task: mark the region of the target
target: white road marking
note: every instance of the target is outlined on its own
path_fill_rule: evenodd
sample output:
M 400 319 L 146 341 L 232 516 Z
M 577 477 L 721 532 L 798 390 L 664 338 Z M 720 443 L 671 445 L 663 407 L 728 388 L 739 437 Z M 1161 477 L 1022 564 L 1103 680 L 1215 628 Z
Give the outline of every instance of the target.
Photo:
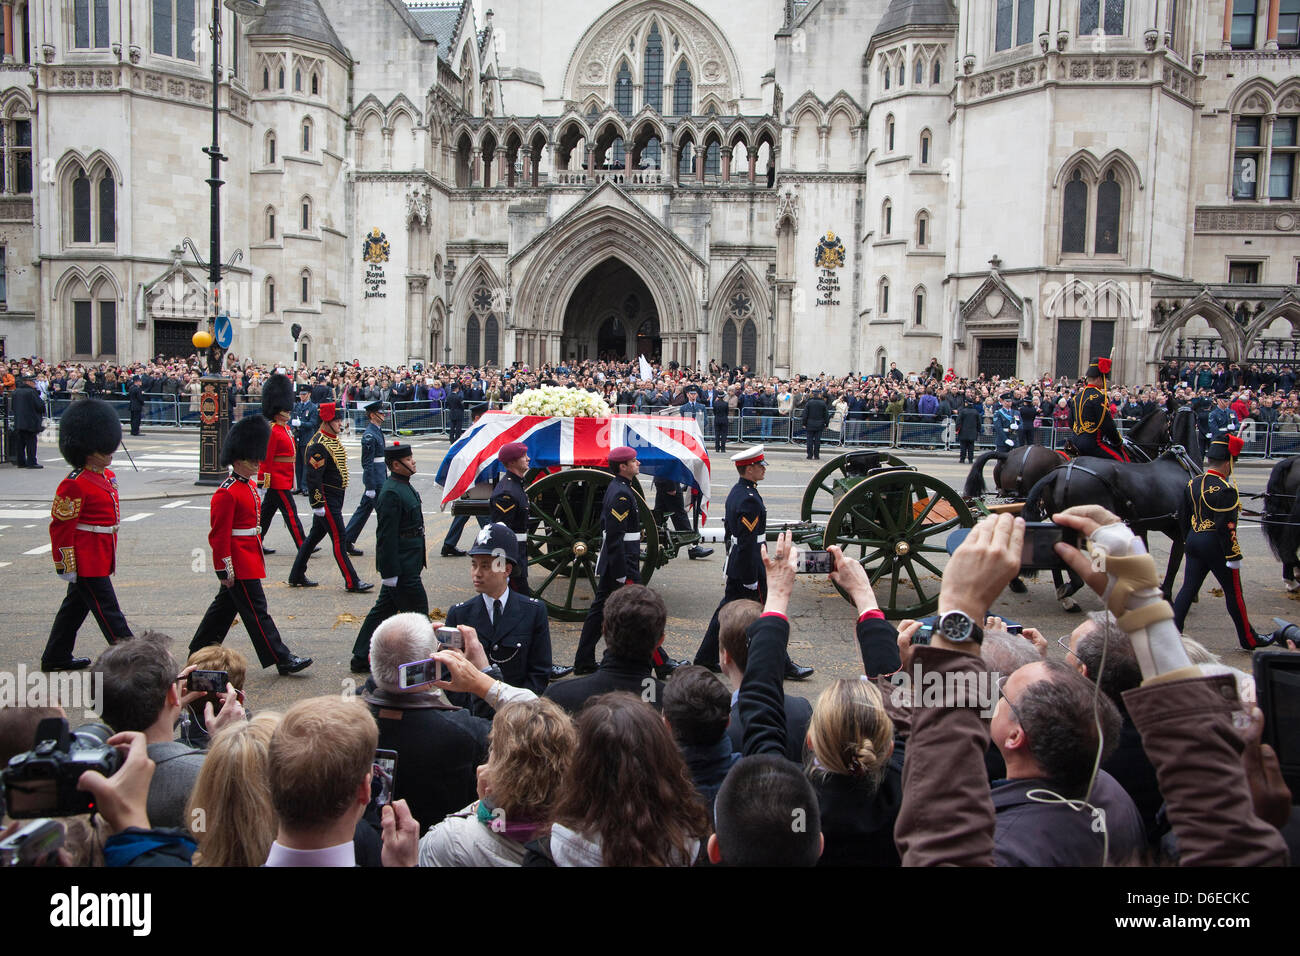
M 28 529 L 36 527 L 36 525 L 34 524 L 28 524 L 23 526 L 25 528 L 23 529 Z
M 181 507 L 188 504 L 191 499 L 185 499 L 177 502 L 169 503 L 162 506 L 163 509 L 173 509 Z
M 50 553 L 52 549 L 52 544 L 46 544 L 25 552 L 23 552 L 24 556 L 39 555 Z
M 0 562 L 0 568 L 8 567 L 13 563 L 11 562 Z
M 121 518 L 121 523 L 134 522 L 152 516 L 153 513 L 146 512 L 132 515 L 128 517 Z

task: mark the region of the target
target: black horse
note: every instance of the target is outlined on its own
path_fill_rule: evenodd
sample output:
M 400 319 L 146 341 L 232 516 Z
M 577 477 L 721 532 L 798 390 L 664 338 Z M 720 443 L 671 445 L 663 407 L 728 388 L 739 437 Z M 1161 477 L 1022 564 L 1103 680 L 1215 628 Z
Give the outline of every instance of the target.
M 1284 581 L 1288 591 L 1300 591 L 1300 584 L 1295 579 L 1296 566 L 1300 564 L 1300 480 L 1300 455 L 1280 460 L 1271 470 L 1264 497 L 1263 532 L 1273 553 L 1282 564 Z
M 1150 462 L 1126 463 L 1096 458 L 1078 459 L 1053 471 L 1034 485 L 1027 498 L 1022 513 L 1026 521 L 1042 521 L 1069 507 L 1081 505 L 1100 505 L 1120 517 L 1146 542 L 1148 534 L 1153 531 L 1165 534 L 1173 544 L 1162 589 L 1168 599 L 1182 561 L 1184 547 L 1179 511 L 1188 480 L 1202 469 L 1181 447 L 1175 446 Z M 1068 586 L 1064 586 L 1059 572 L 1053 571 L 1062 603 L 1084 585 L 1072 571 Z

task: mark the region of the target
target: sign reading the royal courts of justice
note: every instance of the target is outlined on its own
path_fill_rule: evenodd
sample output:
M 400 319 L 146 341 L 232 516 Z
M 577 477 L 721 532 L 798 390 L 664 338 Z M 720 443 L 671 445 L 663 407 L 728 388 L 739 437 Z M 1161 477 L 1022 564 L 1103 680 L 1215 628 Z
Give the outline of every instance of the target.
M 371 232 L 363 241 L 363 260 L 366 264 L 366 271 L 363 278 L 365 299 L 380 298 L 386 297 L 386 278 L 383 264 L 390 260 L 390 244 L 378 227 L 374 227 Z
M 817 291 L 816 306 L 839 306 L 840 281 L 835 270 L 843 267 L 845 263 L 845 251 L 843 243 L 832 231 L 828 231 L 818 242 L 815 253 L 815 265 L 822 271 L 817 281 Z

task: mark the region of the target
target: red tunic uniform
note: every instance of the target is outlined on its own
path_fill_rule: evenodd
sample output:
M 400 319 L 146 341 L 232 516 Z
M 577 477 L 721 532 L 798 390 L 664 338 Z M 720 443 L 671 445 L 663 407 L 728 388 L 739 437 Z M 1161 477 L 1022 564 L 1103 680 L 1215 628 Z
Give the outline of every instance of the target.
M 258 482 L 261 487 L 276 490 L 290 490 L 294 489 L 295 475 L 296 445 L 289 426 L 277 423 L 272 425 L 270 442 L 268 446 L 267 457 L 260 465 L 258 475 Z
M 120 506 L 116 480 L 113 471 L 106 469 L 101 472 L 86 467 L 72 471 L 59 485 L 51 508 L 50 538 L 55 571 L 61 574 L 75 574 L 81 577 L 106 577 L 114 573 L 118 529 L 120 522 Z
M 211 499 L 209 541 L 212 551 L 214 568 L 221 579 L 232 576 L 237 580 L 259 580 L 265 578 L 265 568 L 260 539 L 260 516 L 261 498 L 252 481 L 232 473 L 219 487 Z

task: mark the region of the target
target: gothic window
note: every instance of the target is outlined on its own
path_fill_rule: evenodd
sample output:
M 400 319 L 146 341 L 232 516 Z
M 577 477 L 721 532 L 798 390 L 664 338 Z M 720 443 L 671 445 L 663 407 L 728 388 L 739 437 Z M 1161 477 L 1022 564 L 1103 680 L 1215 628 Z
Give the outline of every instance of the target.
M 90 180 L 85 171 L 79 168 L 72 181 L 73 219 L 73 241 L 80 243 L 89 243 L 91 239 L 91 187 Z
M 924 70 L 924 65 L 922 59 L 918 56 L 914 65 L 914 85 L 919 87 L 923 84 Z
M 1280 0 L 1277 30 L 1277 41 L 1280 49 L 1293 49 L 1300 48 L 1300 0 Z
M 301 201 L 301 207 L 300 225 L 301 231 L 305 233 L 310 232 L 312 221 L 312 202 L 310 197 L 303 197 Z
M 705 159 L 705 174 L 707 179 L 714 180 L 720 176 L 720 159 L 721 151 L 719 142 L 713 139 L 706 148 Z
M 920 164 L 924 166 L 929 164 L 930 158 L 931 134 L 928 130 L 922 132 L 920 139 Z
M 275 212 L 273 208 L 268 208 L 266 213 L 267 231 L 267 240 L 273 240 L 276 238 L 276 231 Z
M 1079 19 L 1079 35 L 1093 35 L 1100 31 L 1107 35 L 1122 35 L 1124 31 L 1124 0 L 1081 0 Z
M 477 315 L 471 314 L 467 320 L 466 327 L 466 364 L 476 368 L 480 366 L 480 323 Z
M 98 181 L 97 241 L 101 243 L 113 243 L 115 239 L 115 208 L 116 204 L 115 183 L 110 172 L 104 168 Z
M 693 144 L 688 141 L 683 144 L 679 150 L 678 167 L 678 173 L 679 181 L 688 179 L 694 176 L 695 158 Z
M 311 274 L 309 270 L 305 269 L 300 273 L 300 284 L 301 304 L 308 305 L 311 300 Z
M 879 282 L 879 315 L 885 318 L 889 313 L 889 300 L 890 284 L 888 278 L 882 277 Z
M 882 236 L 887 237 L 891 235 L 892 231 L 892 202 L 887 198 L 882 205 Z
M 265 285 L 265 296 L 267 305 L 266 312 L 269 314 L 274 314 L 276 308 L 275 297 L 275 283 L 273 277 L 267 277 Z
M 278 70 L 278 89 L 283 90 L 285 87 L 285 69 L 282 65 Z
M 266 165 L 274 165 L 276 162 L 276 138 L 274 132 L 268 132 L 266 139 Z
M 996 0 L 995 50 L 1000 51 L 1030 43 L 1033 37 L 1034 19 L 1034 0 Z
M 312 122 L 309 117 L 303 120 L 301 131 L 302 151 L 305 154 L 309 154 L 312 149 Z
M 883 78 L 883 87 L 886 91 L 890 89 L 891 79 L 891 70 L 890 66 L 887 62 L 882 70 Z
M 1255 199 L 1257 195 L 1257 182 L 1263 156 L 1260 137 L 1261 125 L 1261 117 L 1242 117 L 1237 120 L 1234 140 L 1235 148 L 1233 159 L 1233 200 Z
M 16 119 L 0 122 L 0 193 L 11 194 L 30 194 L 32 190 L 32 157 L 31 120 Z
M 894 148 L 895 126 L 894 117 L 891 115 L 887 117 L 885 130 L 886 138 L 886 145 L 885 147 L 887 152 L 892 152 Z
M 1230 0 L 1232 7 L 1230 43 L 1232 49 L 1253 49 L 1255 45 L 1256 23 L 1256 0 Z
M 939 85 L 941 81 L 942 69 L 940 58 L 936 56 L 933 66 L 932 77 L 932 83 L 935 85 Z
M 93 0 L 93 11 L 92 0 L 74 0 L 74 30 L 73 47 L 77 49 L 106 49 L 110 46 L 109 31 L 109 7 L 108 0 Z
M 116 237 L 116 184 L 111 171 L 105 164 L 100 163 L 88 172 L 79 165 L 72 167 L 66 181 L 71 195 L 70 226 L 73 243 L 84 243 L 113 244 Z
M 1297 138 L 1297 128 L 1300 124 L 1300 116 L 1277 116 L 1272 121 L 1271 146 L 1269 161 L 1269 199 L 1289 201 L 1295 196 L 1295 176 L 1297 160 L 1297 147 L 1300 143 Z
M 914 326 L 919 327 L 924 326 L 925 316 L 925 291 L 923 287 L 918 287 L 914 293 Z
M 687 116 L 691 115 L 692 99 L 692 77 L 688 63 L 683 59 L 679 66 L 674 79 L 673 97 L 674 105 L 674 114 L 680 116 Z
M 195 0 L 152 0 L 153 52 L 158 54 L 192 61 L 196 59 L 195 48 Z
M 1085 249 L 1086 226 L 1088 209 L 1088 186 L 1083 180 L 1082 173 L 1079 169 L 1075 169 L 1064 189 L 1064 199 L 1061 249 L 1063 253 L 1083 253 Z
M 917 226 L 916 239 L 918 248 L 924 248 L 928 245 L 929 237 L 929 217 L 927 213 L 921 211 L 917 218 Z
M 662 114 L 663 100 L 663 74 L 664 70 L 663 53 L 663 43 L 657 24 L 652 24 L 646 43 L 644 58 L 643 94 L 645 104 Z
M 91 291 L 82 283 L 71 301 L 73 351 L 77 358 L 104 358 L 117 355 L 117 302 L 112 288 L 107 280 L 100 280 Z
M 616 77 L 614 92 L 614 106 L 616 111 L 625 116 L 631 116 L 633 108 L 632 92 L 632 75 L 626 59 L 621 64 Z
M 742 325 L 740 340 L 740 362 L 742 366 L 747 366 L 752 370 L 757 368 L 757 332 L 755 322 L 750 318 Z
M 1098 187 L 1096 232 L 1094 250 L 1098 254 L 1115 254 L 1119 252 L 1119 240 L 1121 197 L 1121 187 L 1117 181 L 1114 169 L 1110 169 Z
M 301 69 L 295 69 L 294 74 L 294 92 L 302 92 L 303 87 L 302 84 L 302 74 Z
M 489 313 L 484 322 L 484 364 L 494 366 L 499 364 L 498 351 L 498 323 L 495 315 Z
M 320 89 L 320 84 L 319 75 L 316 71 L 311 74 L 310 87 L 310 91 L 313 96 L 319 95 Z
M 731 367 L 736 366 L 737 331 L 735 322 L 728 318 L 724 325 L 722 335 L 721 362 Z
M 262 75 L 262 89 L 267 92 L 270 88 L 270 76 L 268 67 L 264 67 Z
M 898 65 L 897 78 L 898 84 L 901 88 L 905 82 L 905 64 L 900 61 Z

